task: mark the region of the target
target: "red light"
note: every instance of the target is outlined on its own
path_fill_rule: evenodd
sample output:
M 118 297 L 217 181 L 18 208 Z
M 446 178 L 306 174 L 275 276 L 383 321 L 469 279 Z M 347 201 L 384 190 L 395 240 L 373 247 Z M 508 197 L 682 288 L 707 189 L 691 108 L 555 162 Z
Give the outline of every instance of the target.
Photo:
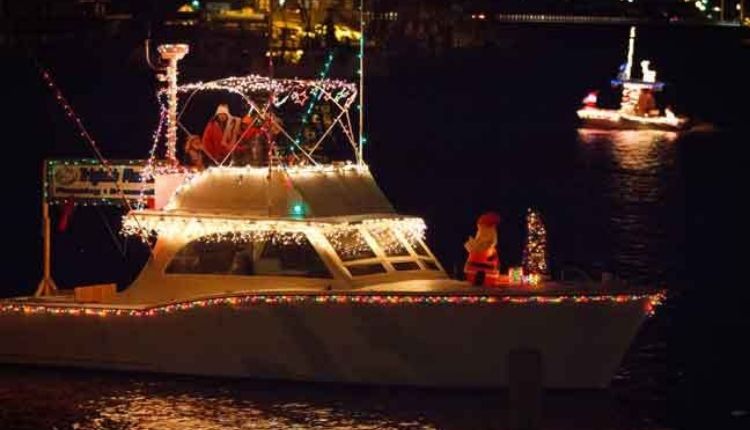
M 598 100 L 597 91 L 592 91 L 582 100 L 583 104 L 587 107 L 595 107 L 597 104 Z

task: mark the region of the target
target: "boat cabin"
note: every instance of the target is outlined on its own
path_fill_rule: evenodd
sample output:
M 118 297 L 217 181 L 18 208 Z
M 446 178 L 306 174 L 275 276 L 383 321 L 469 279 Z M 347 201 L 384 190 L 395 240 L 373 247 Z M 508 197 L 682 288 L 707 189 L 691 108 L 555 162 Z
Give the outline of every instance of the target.
M 135 235 L 158 235 L 152 256 L 135 283 L 114 300 L 119 303 L 151 303 L 251 291 L 351 290 L 392 282 L 448 278 L 443 269 L 424 241 L 425 224 L 420 218 L 399 216 L 378 187 L 366 166 L 342 164 L 336 165 L 282 169 L 243 167 L 210 168 L 185 179 L 162 210 L 140 210 L 129 213 L 124 220 L 124 233 Z

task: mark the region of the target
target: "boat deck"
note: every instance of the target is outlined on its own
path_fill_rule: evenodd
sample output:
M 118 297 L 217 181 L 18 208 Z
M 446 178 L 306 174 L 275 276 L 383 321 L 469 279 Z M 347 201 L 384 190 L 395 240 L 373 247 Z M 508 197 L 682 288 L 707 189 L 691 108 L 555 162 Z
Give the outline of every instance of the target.
M 580 302 L 593 301 L 629 301 L 649 297 L 656 299 L 663 296 L 662 292 L 652 288 L 635 287 L 620 283 L 572 283 L 548 281 L 533 285 L 472 286 L 466 282 L 454 280 L 412 280 L 392 283 L 387 283 L 349 290 L 256 289 L 229 294 L 206 295 L 187 300 L 172 302 L 140 304 L 109 303 L 103 302 L 95 303 L 77 302 L 68 291 L 45 297 L 35 297 L 31 296 L 0 299 L 0 310 L 25 307 L 32 312 L 35 308 L 56 309 L 104 310 L 141 311 L 198 303 L 222 304 L 271 302 L 275 303 L 288 302 L 350 302 L 365 303 L 381 301 L 406 302 L 427 302 L 446 301 L 461 302 L 484 301 L 493 302 L 497 301 L 518 303 L 527 302 L 574 301 Z

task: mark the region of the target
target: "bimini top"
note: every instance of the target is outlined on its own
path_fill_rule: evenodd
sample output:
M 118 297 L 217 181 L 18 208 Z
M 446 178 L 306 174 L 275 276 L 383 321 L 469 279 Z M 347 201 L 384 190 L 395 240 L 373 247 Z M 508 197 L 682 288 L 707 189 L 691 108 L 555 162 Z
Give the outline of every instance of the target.
M 300 104 L 307 102 L 312 93 L 322 92 L 324 96 L 347 108 L 355 101 L 358 93 L 356 85 L 348 81 L 328 79 L 311 80 L 301 79 L 278 79 L 257 75 L 247 75 L 249 76 L 230 77 L 208 82 L 197 82 L 178 85 L 175 91 L 188 94 L 205 91 L 225 91 L 239 95 L 245 99 L 251 106 L 255 106 L 254 96 L 272 93 L 274 94 L 274 104 L 278 107 L 289 101 Z M 164 89 L 159 92 L 160 97 L 166 95 L 168 89 Z
M 285 218 L 298 219 L 344 217 L 373 214 L 394 214 L 394 209 L 377 185 L 366 166 L 350 165 L 328 165 L 322 166 L 260 168 L 254 167 L 232 167 L 210 168 L 186 180 L 174 193 L 164 209 L 166 213 L 262 218 Z

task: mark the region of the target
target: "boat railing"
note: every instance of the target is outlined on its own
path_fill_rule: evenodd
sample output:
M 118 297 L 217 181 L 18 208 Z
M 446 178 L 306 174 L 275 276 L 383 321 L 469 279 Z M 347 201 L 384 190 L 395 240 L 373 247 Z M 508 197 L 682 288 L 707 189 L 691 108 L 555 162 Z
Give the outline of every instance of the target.
M 564 283 L 567 282 L 580 282 L 581 278 L 585 283 L 594 283 L 596 282 L 592 276 L 587 272 L 579 267 L 571 266 L 565 266 L 559 269 L 559 281 Z
M 560 283 L 600 285 L 611 286 L 619 286 L 623 287 L 628 285 L 627 281 L 617 276 L 613 272 L 602 271 L 599 279 L 597 279 L 585 270 L 575 266 L 564 266 L 559 271 L 559 276 L 558 280 Z

